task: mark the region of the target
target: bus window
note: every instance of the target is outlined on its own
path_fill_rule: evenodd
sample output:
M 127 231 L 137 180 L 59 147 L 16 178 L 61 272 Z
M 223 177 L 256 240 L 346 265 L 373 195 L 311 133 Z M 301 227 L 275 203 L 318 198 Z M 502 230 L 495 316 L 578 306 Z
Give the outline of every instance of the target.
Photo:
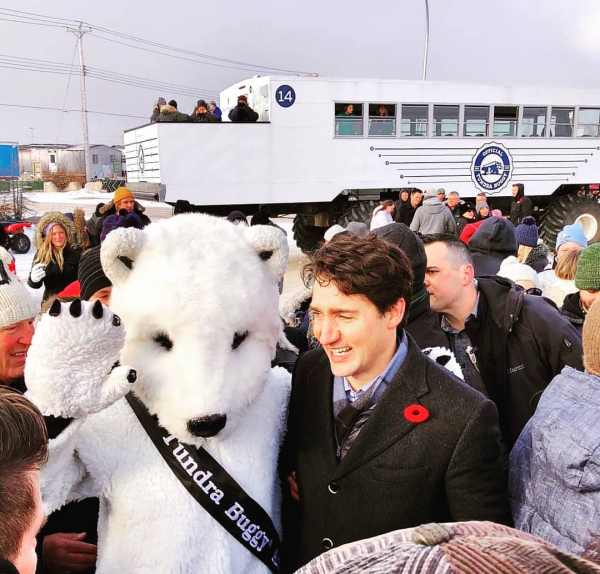
M 335 103 L 335 135 L 340 137 L 349 136 L 363 136 L 363 105 L 355 103 Z
M 521 133 L 522 137 L 542 137 L 545 135 L 546 119 L 547 108 L 543 107 L 523 107 L 523 117 Z
M 401 136 L 427 136 L 428 112 L 428 105 L 402 105 Z
M 550 137 L 572 137 L 573 133 L 574 108 L 570 107 L 553 107 L 551 110 L 551 130 Z
M 578 137 L 600 137 L 600 108 L 580 108 L 579 110 L 577 134 Z
M 438 137 L 443 136 L 451 136 L 458 137 L 459 133 L 458 129 L 459 115 L 459 106 L 441 105 L 434 105 L 434 113 L 433 117 L 434 125 L 434 136 Z
M 518 106 L 495 106 L 494 109 L 493 135 L 500 137 L 515 137 L 517 133 L 518 111 Z
M 488 136 L 489 106 L 475 106 L 465 105 L 464 112 L 464 127 L 463 136 Z
M 396 105 L 392 104 L 369 104 L 369 136 L 394 136 L 396 133 Z

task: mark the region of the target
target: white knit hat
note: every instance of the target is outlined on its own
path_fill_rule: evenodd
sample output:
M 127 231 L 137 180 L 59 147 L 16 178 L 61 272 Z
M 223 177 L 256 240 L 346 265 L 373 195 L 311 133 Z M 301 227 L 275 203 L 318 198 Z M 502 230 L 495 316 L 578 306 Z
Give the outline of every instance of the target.
M 14 261 L 10 254 L 3 248 L 0 247 L 0 329 L 19 322 L 35 317 L 39 309 L 26 288 L 21 282 L 17 275 Z
M 528 265 L 519 263 L 517 257 L 513 256 L 510 256 L 503 260 L 497 275 L 511 280 L 515 282 L 522 280 L 531 281 L 538 289 L 540 286 L 538 275 L 534 269 Z

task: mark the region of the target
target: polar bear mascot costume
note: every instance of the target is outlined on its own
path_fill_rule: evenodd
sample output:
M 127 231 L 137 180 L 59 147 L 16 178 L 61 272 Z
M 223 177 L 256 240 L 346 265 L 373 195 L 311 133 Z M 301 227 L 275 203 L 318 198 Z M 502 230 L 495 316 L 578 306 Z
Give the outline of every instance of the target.
M 276 571 L 278 537 L 280 529 L 280 489 L 276 468 L 284 431 L 291 376 L 282 368 L 270 368 L 276 345 L 284 337 L 278 311 L 278 283 L 286 268 L 288 252 L 287 240 L 278 228 L 268 226 L 240 227 L 208 215 L 188 214 L 157 222 L 144 229 L 117 229 L 108 236 L 101 249 L 102 266 L 113 285 L 111 309 L 87 302 L 58 303 L 41 319 L 27 360 L 26 375 L 29 396 L 45 414 L 74 419 L 50 445 L 50 459 L 42 474 L 42 492 L 47 513 L 69 501 L 93 495 L 100 498 L 97 574 L 130 574 L 265 573 Z

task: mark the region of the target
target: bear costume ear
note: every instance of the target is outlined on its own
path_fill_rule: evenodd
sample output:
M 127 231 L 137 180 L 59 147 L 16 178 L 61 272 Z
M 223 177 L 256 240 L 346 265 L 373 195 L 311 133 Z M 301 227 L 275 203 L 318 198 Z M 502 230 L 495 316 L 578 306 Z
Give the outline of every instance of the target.
M 102 267 L 107 277 L 113 285 L 119 285 L 124 283 L 131 272 L 132 266 L 139 253 L 146 243 L 147 237 L 144 231 L 133 228 L 118 228 L 110 233 L 106 238 L 101 247 L 100 255 Z
M 289 252 L 289 248 L 285 234 L 277 227 L 266 225 L 256 225 L 248 228 L 244 229 L 244 236 L 256 252 L 261 261 L 266 265 L 269 273 L 274 283 L 278 283 L 285 273 Z

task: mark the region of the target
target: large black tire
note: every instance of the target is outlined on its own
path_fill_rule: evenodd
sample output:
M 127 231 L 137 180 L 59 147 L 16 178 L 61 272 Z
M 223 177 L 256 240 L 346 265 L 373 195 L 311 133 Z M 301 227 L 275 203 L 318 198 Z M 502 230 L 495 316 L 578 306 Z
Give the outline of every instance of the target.
M 11 244 L 11 248 L 14 253 L 19 254 L 24 254 L 29 252 L 31 246 L 31 242 L 29 237 L 23 233 L 16 233 L 10 240 Z
M 369 229 L 370 227 L 373 211 L 380 203 L 376 201 L 363 201 L 355 203 L 347 210 L 342 214 L 337 223 L 343 227 L 345 227 L 352 221 L 365 223 Z
M 585 214 L 596 220 L 596 232 L 593 237 L 588 237 L 588 244 L 595 243 L 600 241 L 600 205 L 597 198 L 585 195 L 580 195 L 573 193 L 559 198 L 550 205 L 541 218 L 539 226 L 540 235 L 544 242 L 553 249 L 555 245 L 557 236 L 564 226 L 575 222 L 577 218 Z M 588 233 L 589 236 L 589 227 L 587 227 Z
M 307 225 L 305 215 L 299 214 L 294 218 L 293 229 L 293 233 L 294 239 L 298 247 L 305 253 L 309 253 L 317 249 L 323 238 L 326 228 Z

